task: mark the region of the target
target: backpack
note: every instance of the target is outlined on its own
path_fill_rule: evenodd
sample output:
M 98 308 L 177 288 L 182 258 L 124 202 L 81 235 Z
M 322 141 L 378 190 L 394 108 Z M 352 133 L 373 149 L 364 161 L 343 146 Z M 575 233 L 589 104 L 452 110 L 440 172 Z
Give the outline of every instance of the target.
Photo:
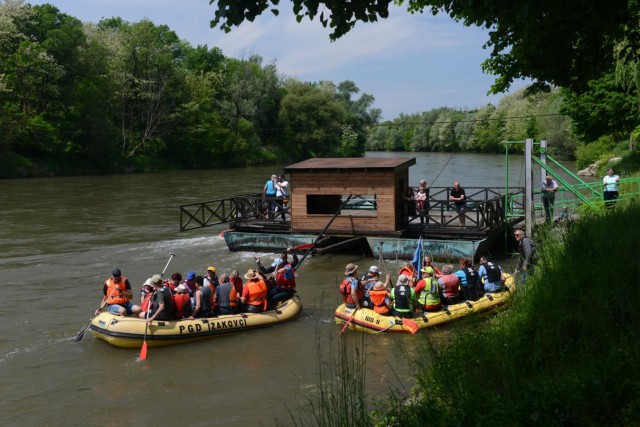
M 351 280 L 348 278 L 346 278 L 341 282 L 340 287 L 340 293 L 345 296 L 350 295 L 351 291 Z

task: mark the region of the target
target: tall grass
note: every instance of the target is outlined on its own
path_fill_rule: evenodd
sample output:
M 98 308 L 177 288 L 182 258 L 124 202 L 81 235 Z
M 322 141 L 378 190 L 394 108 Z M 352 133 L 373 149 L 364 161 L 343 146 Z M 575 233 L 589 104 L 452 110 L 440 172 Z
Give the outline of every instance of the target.
M 457 335 L 452 345 L 437 350 L 426 343 L 422 351 L 430 353 L 419 372 L 415 399 L 404 405 L 392 400 L 384 424 L 399 425 L 639 425 L 640 414 L 640 204 L 625 204 L 606 215 L 595 215 L 578 222 L 560 238 L 554 233 L 538 238 L 540 260 L 537 270 L 517 294 L 509 310 L 493 319 L 488 327 Z

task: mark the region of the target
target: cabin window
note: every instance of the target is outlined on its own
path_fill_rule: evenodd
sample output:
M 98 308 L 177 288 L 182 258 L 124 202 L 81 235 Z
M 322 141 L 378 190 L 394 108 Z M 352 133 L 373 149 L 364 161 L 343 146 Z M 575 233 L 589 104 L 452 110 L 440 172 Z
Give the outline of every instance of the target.
M 343 203 L 347 202 L 348 195 L 307 195 L 307 215 L 334 215 Z M 376 217 L 378 208 L 376 194 L 371 195 L 352 195 L 352 196 L 341 211 L 340 216 L 353 216 Z

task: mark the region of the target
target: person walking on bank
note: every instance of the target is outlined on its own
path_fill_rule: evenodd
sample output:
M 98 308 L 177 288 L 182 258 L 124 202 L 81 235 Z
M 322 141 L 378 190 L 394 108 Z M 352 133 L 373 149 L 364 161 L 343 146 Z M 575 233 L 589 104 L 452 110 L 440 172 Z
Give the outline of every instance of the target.
M 112 313 L 119 314 L 123 316 L 128 315 L 138 315 L 141 311 L 140 306 L 134 305 L 130 301 L 133 295 L 131 285 L 127 278 L 122 276 L 121 270 L 118 268 L 114 268 L 111 273 L 111 277 L 104 282 L 103 289 L 103 302 L 108 307 L 108 311 Z M 102 309 L 98 309 L 95 313 L 96 315 L 100 313 Z
M 467 209 L 467 204 L 465 190 L 461 187 L 459 181 L 454 182 L 454 187 L 450 191 L 450 195 L 449 199 L 454 202 L 456 212 L 458 212 L 460 225 L 462 229 L 465 229 L 465 222 L 466 218 L 465 213 Z
M 551 223 L 554 217 L 554 210 L 555 194 L 559 188 L 557 182 L 549 175 L 547 175 L 544 182 L 542 183 L 541 190 L 543 204 L 545 212 L 546 222 Z
M 614 174 L 613 168 L 609 168 L 607 175 L 603 179 L 603 183 L 604 189 L 603 194 L 603 198 L 605 202 L 605 206 L 609 209 L 613 207 L 617 199 L 619 194 L 618 190 L 619 176 Z
M 524 281 L 528 274 L 532 272 L 535 265 L 536 253 L 535 244 L 531 238 L 525 236 L 524 230 L 516 230 L 514 234 L 516 239 L 518 242 L 518 246 L 520 257 L 518 262 L 517 269 L 522 272 L 522 280 Z

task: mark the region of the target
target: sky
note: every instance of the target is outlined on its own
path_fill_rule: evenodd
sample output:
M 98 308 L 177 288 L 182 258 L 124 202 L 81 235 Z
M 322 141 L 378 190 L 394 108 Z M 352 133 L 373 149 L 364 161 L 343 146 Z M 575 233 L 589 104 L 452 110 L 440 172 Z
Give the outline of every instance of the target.
M 318 20 L 297 22 L 291 10 L 291 2 L 284 0 L 280 2 L 280 15 L 276 17 L 268 11 L 251 22 L 247 21 L 229 33 L 209 26 L 215 10 L 208 0 L 114 0 L 31 0 L 31 4 L 51 3 L 62 11 L 83 21 L 96 22 L 103 18 L 118 17 L 130 22 L 136 22 L 146 18 L 158 25 L 164 24 L 194 46 L 201 45 L 220 48 L 227 57 L 244 58 L 254 54 L 260 55 L 266 63 L 275 60 L 279 73 L 305 81 L 329 80 L 337 84 L 351 79 L 361 91 L 375 96 L 375 107 L 381 109 L 384 120 L 392 120 L 400 115 L 417 113 L 440 107 L 471 109 L 497 103 L 505 94 L 487 96 L 495 77 L 482 73 L 481 64 L 491 53 L 481 47 L 488 41 L 488 30 L 474 27 L 466 27 L 442 14 L 435 17 L 429 13 L 410 15 L 404 8 L 391 5 L 388 19 L 372 23 L 357 23 L 354 29 L 335 42 L 329 40 L 329 28 L 324 28 Z M 524 86 L 527 82 L 519 81 L 513 85 L 512 92 Z

